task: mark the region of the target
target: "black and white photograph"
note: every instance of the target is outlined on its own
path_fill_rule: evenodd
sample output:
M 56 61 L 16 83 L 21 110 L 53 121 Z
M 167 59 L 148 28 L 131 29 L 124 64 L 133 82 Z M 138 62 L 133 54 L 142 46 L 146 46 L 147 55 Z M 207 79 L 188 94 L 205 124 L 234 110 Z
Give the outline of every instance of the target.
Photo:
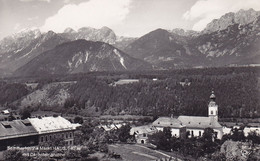
M 260 161 L 260 0 L 0 0 L 0 161 Z

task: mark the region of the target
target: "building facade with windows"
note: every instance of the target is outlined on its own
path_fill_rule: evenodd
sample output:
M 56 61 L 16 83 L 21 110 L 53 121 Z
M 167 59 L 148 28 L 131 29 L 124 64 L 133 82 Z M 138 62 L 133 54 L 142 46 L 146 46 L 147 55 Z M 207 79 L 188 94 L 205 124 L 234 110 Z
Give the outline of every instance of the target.
M 28 119 L 31 123 L 38 133 L 38 141 L 40 144 L 50 142 L 56 139 L 62 139 L 64 142 L 65 140 L 66 145 L 74 145 L 74 132 L 76 129 L 76 128 L 78 125 L 73 124 L 64 118 L 60 116 L 56 117 L 46 117 L 30 118 Z
M 145 144 L 148 143 L 148 136 L 153 134 L 157 132 L 158 131 L 154 126 L 150 125 L 143 125 L 145 126 L 140 126 L 132 127 L 130 131 L 130 135 L 134 135 L 135 137 L 136 142 L 141 144 Z
M 179 137 L 184 138 L 186 133 L 186 126 L 182 124 L 183 123 L 179 120 L 175 118 L 171 117 L 160 117 L 151 124 L 159 130 L 159 131 L 163 131 L 163 128 L 168 127 L 172 130 L 171 131 L 172 136 L 179 138 Z
M 23 120 L 4 121 L 0 121 L 0 150 L 5 150 L 9 146 L 18 146 L 22 147 L 27 146 L 33 146 L 50 142 L 54 141 L 56 139 L 63 141 L 68 145 L 74 145 L 74 133 L 77 127 L 82 125 L 78 124 L 73 124 L 64 118 L 59 116 L 57 117 L 46 117 L 30 118 Z
M 218 119 L 218 106 L 215 101 L 216 97 L 213 91 L 212 90 L 212 94 L 210 96 L 210 101 L 208 105 L 208 117 L 192 116 L 180 116 L 176 119 L 177 118 L 167 117 L 161 117 L 154 121 L 153 124 L 157 129 L 162 131 L 164 126 L 165 127 L 170 127 L 172 130 L 172 136 L 178 137 L 185 131 L 188 137 L 199 137 L 203 136 L 204 130 L 207 128 L 211 128 L 213 129 L 215 133 L 215 137 L 219 139 L 222 139 L 223 133 L 223 127 L 219 124 Z

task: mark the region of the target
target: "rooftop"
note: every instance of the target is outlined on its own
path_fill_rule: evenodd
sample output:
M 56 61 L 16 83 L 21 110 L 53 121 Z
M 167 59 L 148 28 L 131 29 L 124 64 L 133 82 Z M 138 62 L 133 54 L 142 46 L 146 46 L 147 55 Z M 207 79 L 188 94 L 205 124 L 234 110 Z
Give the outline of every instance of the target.
M 33 118 L 29 118 L 29 122 L 30 121 L 32 125 L 36 130 L 39 134 L 52 132 L 56 132 L 70 130 L 75 130 L 77 126 L 76 126 L 69 121 L 64 118 L 60 116 L 56 117 L 51 117 Z
M 132 127 L 130 131 L 130 134 L 133 135 L 134 133 L 139 134 L 145 134 L 143 133 L 148 134 L 152 134 L 156 132 L 157 132 L 157 130 L 154 126 L 150 125 L 143 125 L 145 126 L 140 126 Z
M 218 121 L 209 117 L 192 116 L 179 116 L 178 119 L 180 121 L 188 128 L 222 128 L 222 127 L 218 122 Z
M 175 118 L 169 117 L 160 117 L 152 123 L 153 126 L 157 126 L 168 127 L 176 128 L 180 128 L 184 127 L 184 126 L 181 121 Z
M 27 136 L 36 135 L 37 133 L 37 132 L 34 128 L 29 121 L 29 120 L 25 119 L 27 120 L 21 120 L 5 121 L 1 121 L 0 124 L 0 140 L 12 138 Z

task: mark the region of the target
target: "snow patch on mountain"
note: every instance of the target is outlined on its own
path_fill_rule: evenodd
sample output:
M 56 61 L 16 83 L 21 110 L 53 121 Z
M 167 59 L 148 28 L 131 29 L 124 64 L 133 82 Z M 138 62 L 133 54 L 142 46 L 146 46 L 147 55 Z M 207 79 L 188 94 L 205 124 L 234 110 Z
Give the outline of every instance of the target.
M 124 59 L 120 54 L 117 49 L 115 49 L 113 50 L 115 54 L 119 57 L 121 65 L 126 69 L 127 69 L 127 68 L 124 63 Z
M 87 50 L 85 54 L 85 59 L 84 63 L 86 63 L 88 61 L 89 53 Z
M 38 47 L 41 45 L 38 43 L 37 43 L 30 51 L 21 57 L 20 58 L 20 59 L 28 56 Z

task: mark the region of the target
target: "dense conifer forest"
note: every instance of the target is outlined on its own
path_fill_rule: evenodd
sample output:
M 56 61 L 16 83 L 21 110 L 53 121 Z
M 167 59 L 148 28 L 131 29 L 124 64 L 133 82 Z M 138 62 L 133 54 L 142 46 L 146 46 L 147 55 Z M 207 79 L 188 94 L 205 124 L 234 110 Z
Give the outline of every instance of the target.
M 243 117 L 248 117 L 252 118 L 260 116 L 260 85 L 259 81 L 260 75 L 260 68 L 252 67 L 236 67 L 232 68 L 228 67 L 226 68 L 185 69 L 179 70 L 166 71 L 134 72 L 99 72 L 84 74 L 79 74 L 63 76 L 59 75 L 45 76 L 41 78 L 9 78 L 2 81 L 13 83 L 2 83 L 0 90 L 2 93 L 0 97 L 1 104 L 10 104 L 15 100 L 21 98 L 33 90 L 25 88 L 23 84 L 27 81 L 34 82 L 38 82 L 38 90 L 43 85 L 51 82 L 70 81 L 77 81 L 77 83 L 71 85 L 68 90 L 71 95 L 66 101 L 63 107 L 58 107 L 64 111 L 87 111 L 94 108 L 94 111 L 100 114 L 108 114 L 117 115 L 122 113 L 126 114 L 149 115 L 153 116 L 186 115 L 190 115 L 207 116 L 207 105 L 209 100 L 209 96 L 213 89 L 217 97 L 216 101 L 219 106 L 219 117 L 226 118 L 232 117 L 236 118 Z M 120 85 L 116 85 L 113 83 L 121 79 L 138 79 L 138 82 Z

